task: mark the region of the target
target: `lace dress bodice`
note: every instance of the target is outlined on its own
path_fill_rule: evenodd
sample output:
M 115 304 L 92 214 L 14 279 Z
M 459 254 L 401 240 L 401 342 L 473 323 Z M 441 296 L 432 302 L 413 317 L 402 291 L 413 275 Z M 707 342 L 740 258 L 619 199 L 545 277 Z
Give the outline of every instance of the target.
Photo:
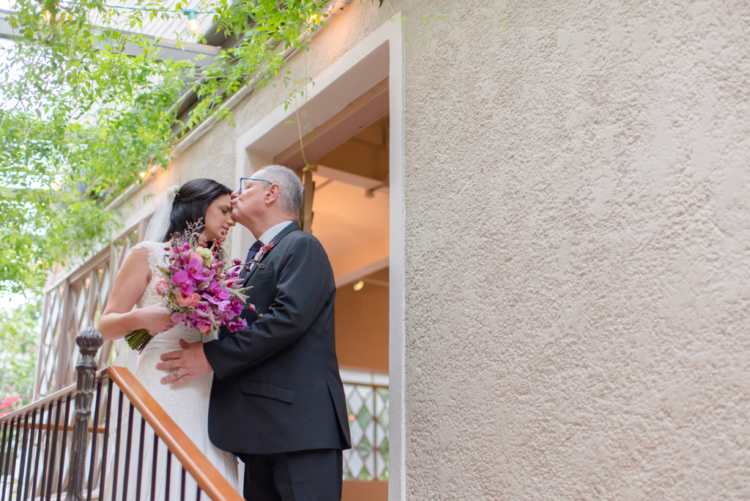
M 158 281 L 164 278 L 158 266 L 164 266 L 166 253 L 165 248 L 169 244 L 149 241 L 144 241 L 136 245 L 133 250 L 144 248 L 148 250 L 148 263 L 151 274 L 151 279 L 143 294 L 136 304 L 138 308 L 144 308 L 161 302 L 162 298 L 157 294 L 155 286 Z

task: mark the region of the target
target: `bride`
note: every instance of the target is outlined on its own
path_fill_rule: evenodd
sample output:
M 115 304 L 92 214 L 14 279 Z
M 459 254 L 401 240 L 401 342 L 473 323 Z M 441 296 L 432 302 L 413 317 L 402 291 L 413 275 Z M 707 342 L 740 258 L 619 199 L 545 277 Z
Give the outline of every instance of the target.
M 168 190 L 168 199 L 153 216 L 145 240 L 134 247 L 125 260 L 116 277 L 112 292 L 99 323 L 99 329 L 104 339 L 113 340 L 121 338 L 131 331 L 146 328 L 154 337 L 140 355 L 135 377 L 235 489 L 239 490 L 236 457 L 213 446 L 208 437 L 207 426 L 209 396 L 212 383 L 212 375 L 204 376 L 176 389 L 159 383 L 165 372 L 155 369 L 161 354 L 180 349 L 179 339 L 189 342 L 205 340 L 198 330 L 174 323 L 155 288 L 156 282 L 162 278 L 157 267 L 164 264 L 165 248 L 169 235 L 186 230 L 189 223 L 204 222 L 202 235 L 209 242 L 223 242 L 230 228 L 236 224 L 232 218 L 231 189 L 210 179 L 194 179 L 179 188 L 173 187 Z M 119 487 L 113 487 L 112 456 L 107 461 L 107 491 L 117 490 L 118 498 L 129 499 L 136 497 L 134 481 L 130 480 L 127 493 L 123 492 L 122 473 L 118 473 Z M 160 443 L 159 473 L 156 480 L 158 497 L 162 498 L 166 487 L 163 473 L 166 468 L 166 454 L 164 445 Z M 174 468 L 176 461 L 172 461 L 172 472 L 170 476 L 170 498 L 179 499 L 181 489 L 179 470 Z M 135 447 L 130 459 L 132 464 L 140 430 L 134 429 L 132 435 Z M 191 499 L 196 491 L 194 480 L 185 489 Z M 150 479 L 141 483 L 143 494 L 151 492 Z M 144 476 L 150 477 L 150 453 L 149 460 L 143 472 Z M 150 452 L 154 445 L 144 444 L 143 450 Z M 118 470 L 123 471 L 124 459 L 120 459 Z M 125 449 L 122 437 L 120 451 Z M 151 431 L 149 441 L 153 444 L 153 435 Z M 123 411 L 123 426 L 127 414 Z

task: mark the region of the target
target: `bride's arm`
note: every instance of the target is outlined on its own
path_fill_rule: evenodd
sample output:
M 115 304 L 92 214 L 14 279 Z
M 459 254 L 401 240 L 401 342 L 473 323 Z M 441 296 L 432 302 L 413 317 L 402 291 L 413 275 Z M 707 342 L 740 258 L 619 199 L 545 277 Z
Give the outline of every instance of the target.
M 168 330 L 176 324 L 171 319 L 171 314 L 163 304 L 159 303 L 145 308 L 133 310 L 133 307 L 143 294 L 151 278 L 151 274 L 148 263 L 149 250 L 145 248 L 139 248 L 131 251 L 125 260 L 116 277 L 112 292 L 99 322 L 99 329 L 104 339 L 112 340 L 120 338 L 132 331 L 143 328 L 147 329 L 152 335 Z

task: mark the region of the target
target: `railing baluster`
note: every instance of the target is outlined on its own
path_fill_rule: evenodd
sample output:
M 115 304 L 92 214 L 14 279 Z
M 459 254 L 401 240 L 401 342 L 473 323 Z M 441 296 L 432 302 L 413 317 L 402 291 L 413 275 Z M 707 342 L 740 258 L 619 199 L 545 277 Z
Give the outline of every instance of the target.
M 25 501 L 28 495 L 28 484 L 31 477 L 31 472 L 33 460 L 34 442 L 34 435 L 36 420 L 36 409 L 31 410 L 31 423 L 27 429 L 28 433 L 27 453 L 25 469 L 24 470 L 25 476 L 22 480 L 22 484 L 20 487 L 19 492 L 18 501 L 24 500 Z
M 24 484 L 24 479 L 26 458 L 29 432 L 28 434 L 28 412 L 26 412 L 24 416 L 23 430 L 22 445 L 21 456 L 19 465 L 20 469 L 18 479 L 18 484 L 16 496 L 17 501 L 21 500 Z
M 197 486 L 196 491 L 196 501 L 200 501 L 201 497 L 201 491 L 202 493 L 200 486 Z
M 12 501 L 13 489 L 14 484 L 16 480 L 16 463 L 18 459 L 18 450 L 21 440 L 21 417 L 20 414 L 16 420 L 15 444 L 10 468 L 11 468 L 10 484 L 11 486 L 8 496 L 8 501 Z
M 143 458 L 144 441 L 145 433 L 145 419 L 142 415 L 141 417 L 140 434 L 139 443 L 138 464 L 137 473 L 136 490 L 135 501 L 140 501 L 140 497 L 142 484 Z
M 47 427 L 45 437 L 45 444 L 43 452 L 42 465 L 42 471 L 41 482 L 39 491 L 40 493 L 40 497 L 44 498 L 44 494 L 46 490 L 47 471 L 49 460 L 49 456 L 51 433 L 50 427 L 52 424 L 52 412 L 56 402 L 51 402 L 48 411 L 46 426 Z
M 123 500 L 127 500 L 128 483 L 132 438 L 132 434 L 134 411 L 134 407 L 131 401 L 129 404 L 129 418 L 126 442 L 126 447 L 123 482 Z
M 111 379 L 109 379 L 107 394 L 107 404 L 105 416 L 105 429 L 103 439 L 103 445 L 101 467 L 99 496 L 99 500 L 101 501 L 104 493 L 108 443 L 110 421 L 111 415 L 111 406 L 113 387 L 113 383 Z
M 186 471 L 182 465 L 181 466 L 181 480 L 180 497 L 180 501 L 185 501 L 185 493 L 186 475 Z
M 57 501 L 60 501 L 63 489 L 63 482 L 65 471 L 65 456 L 67 441 L 71 399 L 72 399 L 72 394 L 68 394 L 66 400 L 66 405 L 63 423 L 63 435 L 60 456 L 60 464 L 58 480 L 57 495 Z
M 92 494 L 92 490 L 95 468 L 96 449 L 99 424 L 99 409 L 100 405 L 102 381 L 100 379 L 96 388 L 96 398 L 94 410 L 93 427 L 91 445 L 91 454 L 89 470 L 89 475 L 87 487 L 87 501 L 91 501 Z M 103 455 L 102 460 L 102 464 L 106 463 Z
M 62 403 L 61 399 L 58 399 L 56 403 L 55 422 L 52 434 L 52 444 L 49 456 L 49 469 L 47 483 L 47 493 L 45 497 L 47 501 L 51 501 L 51 498 L 56 461 L 56 457 L 58 430 L 60 423 L 60 418 Z
M 23 485 L 21 491 L 22 493 L 19 499 L 27 500 L 28 494 L 28 487 L 31 476 L 34 446 L 34 434 L 36 422 L 36 408 L 31 413 L 32 418 L 30 427 L 28 431 L 28 452 L 26 470 L 26 477 L 23 481 Z
M 2 444 L 0 444 L 0 472 L 5 476 L 4 472 L 7 470 L 7 464 L 9 463 L 10 449 L 10 440 L 5 439 L 9 439 L 8 428 L 11 427 L 11 422 L 7 420 L 3 426 L 3 431 Z M 3 492 L 4 495 L 4 489 Z
M 120 390 L 119 395 L 118 415 L 115 442 L 114 461 L 113 480 L 112 497 L 112 501 L 116 501 L 117 489 L 118 471 L 120 451 L 121 426 L 122 416 L 122 411 L 124 394 Z
M 150 500 L 155 501 L 156 491 L 156 478 L 157 470 L 158 450 L 159 438 L 154 432 L 153 451 L 152 462 L 151 485 L 151 493 Z
M 13 485 L 14 485 L 18 446 L 19 446 L 21 426 L 21 415 L 15 421 L 15 433 L 11 436 L 14 439 L 11 460 L 9 464 L 9 481 L 10 485 L 7 493 L 8 501 L 12 500 Z M 6 493 L 4 491 L 3 496 L 5 497 Z M 5 480 L 8 480 L 7 476 Z
M 8 442 L 8 461 L 7 461 L 4 469 L 3 490 L 1 500 L 6 501 L 5 500 L 9 476 L 11 481 L 10 489 L 12 493 L 13 479 L 13 473 L 15 469 L 15 453 L 17 444 L 18 426 L 20 423 L 20 419 L 15 420 L 11 419 L 10 424 Z M 14 422 L 16 423 L 16 431 L 14 435 Z M 14 443 L 14 436 L 17 437 Z M 11 498 L 12 494 L 7 497 Z
M 34 474 L 32 478 L 32 485 L 30 493 L 33 500 L 36 496 L 37 488 L 37 480 L 39 476 L 39 464 L 41 455 L 42 447 L 43 420 L 44 416 L 44 406 L 41 406 L 39 414 L 39 424 L 38 422 L 39 430 L 37 435 L 36 452 L 36 456 L 35 463 Z M 50 409 L 53 403 L 50 403 Z
M 170 501 L 170 494 L 171 472 L 171 459 L 172 455 L 170 450 L 167 447 L 166 471 L 165 499 L 165 501 Z

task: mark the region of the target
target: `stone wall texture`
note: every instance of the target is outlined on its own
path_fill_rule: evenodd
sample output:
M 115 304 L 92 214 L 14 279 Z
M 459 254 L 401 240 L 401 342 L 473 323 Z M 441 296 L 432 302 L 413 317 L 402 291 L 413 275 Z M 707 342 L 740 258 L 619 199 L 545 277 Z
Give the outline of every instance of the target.
M 406 233 L 407 499 L 412 500 L 586 499 L 662 500 L 749 499 L 750 495 L 750 145 L 750 5 L 744 1 L 446 1 L 406 2 Z

